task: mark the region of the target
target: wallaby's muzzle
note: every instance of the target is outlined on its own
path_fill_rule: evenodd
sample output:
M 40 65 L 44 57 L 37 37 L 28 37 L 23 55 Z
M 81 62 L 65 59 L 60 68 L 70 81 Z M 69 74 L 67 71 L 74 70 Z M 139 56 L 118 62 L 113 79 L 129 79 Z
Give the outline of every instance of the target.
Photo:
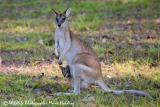
M 58 24 L 58 27 L 61 27 L 61 24 Z

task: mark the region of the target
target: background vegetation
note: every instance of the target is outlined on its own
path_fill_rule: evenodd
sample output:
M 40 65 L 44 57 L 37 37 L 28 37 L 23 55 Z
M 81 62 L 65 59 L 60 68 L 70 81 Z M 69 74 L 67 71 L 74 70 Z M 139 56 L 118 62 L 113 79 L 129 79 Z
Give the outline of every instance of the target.
M 160 106 L 160 37 L 160 0 L 76 0 L 78 1 L 67 0 L 0 0 L 0 40 L 1 70 L 0 79 L 0 102 L 4 105 L 6 101 L 23 101 L 46 102 L 52 101 L 55 103 L 62 101 L 63 102 L 68 102 L 72 103 L 76 106 L 134 106 L 142 106 L 146 107 L 155 106 Z M 105 94 L 96 87 L 93 87 L 86 92 L 82 92 L 81 96 L 54 96 L 53 93 L 61 91 L 66 91 L 69 87 L 69 83 L 64 79 L 52 54 L 54 45 L 54 16 L 51 10 L 53 8 L 59 11 L 63 11 L 66 7 L 71 7 L 72 13 L 69 20 L 71 29 L 79 38 L 88 43 L 94 49 L 101 61 L 103 74 L 107 84 L 114 89 L 138 89 L 146 91 L 153 97 L 152 99 L 129 95 L 118 96 L 111 94 Z M 48 102 L 46 106 L 52 106 Z M 12 104 L 7 104 L 6 106 L 14 105 Z M 40 74 L 44 72 L 44 76 Z M 29 106 L 24 104 L 23 106 Z M 72 105 L 66 105 L 69 106 L 74 106 Z

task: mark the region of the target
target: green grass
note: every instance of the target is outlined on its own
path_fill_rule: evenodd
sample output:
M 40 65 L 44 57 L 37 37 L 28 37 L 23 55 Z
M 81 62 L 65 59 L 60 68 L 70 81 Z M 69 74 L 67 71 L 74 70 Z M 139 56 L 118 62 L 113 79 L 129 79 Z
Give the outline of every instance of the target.
M 35 82 L 32 82 L 33 78 L 28 76 L 20 75 L 0 75 L 0 80 L 1 86 L 0 90 L 1 92 L 1 96 L 0 100 L 3 105 L 4 101 L 8 101 L 8 100 L 20 102 L 20 100 L 23 104 L 25 101 L 37 103 L 44 102 L 45 102 L 47 107 L 53 105 L 48 102 L 50 102 L 57 103 L 64 102 L 69 102 L 69 104 L 71 104 L 75 106 L 85 106 L 91 104 L 101 106 L 154 106 L 158 106 L 160 102 L 157 102 L 159 99 L 158 93 L 156 88 L 152 87 L 149 87 L 152 85 L 145 85 L 144 87 L 143 84 L 147 84 L 145 79 L 141 77 L 138 77 L 140 81 L 137 81 L 137 78 L 133 77 L 131 77 L 119 78 L 120 81 L 124 81 L 122 82 L 125 83 L 129 80 L 133 82 L 134 86 L 130 88 L 142 89 L 141 88 L 143 87 L 143 89 L 148 89 L 145 91 L 149 91 L 151 95 L 156 96 L 152 99 L 148 98 L 139 97 L 128 95 L 117 96 L 110 93 L 106 94 L 101 91 L 98 89 L 93 89 L 89 91 L 85 92 L 84 92 L 79 96 L 74 95 L 70 96 L 59 96 L 59 97 L 52 95 L 54 94 L 48 93 L 45 89 L 45 87 L 50 86 L 53 93 L 54 92 L 58 92 L 60 91 L 65 92 L 69 87 L 68 85 L 64 83 L 58 84 L 54 81 L 49 79 L 49 77 L 44 77 L 40 79 Z M 32 93 L 33 88 L 34 89 L 40 89 L 43 91 L 39 94 L 36 94 Z M 123 89 L 128 87 L 122 87 L 126 84 L 122 84 L 119 88 Z M 112 82 L 110 85 L 113 89 L 115 86 Z M 148 90 L 153 90 L 155 91 L 150 91 Z M 13 104 L 9 104 L 7 106 L 11 105 Z M 22 106 L 26 106 L 25 104 Z
M 62 82 L 62 84 L 52 81 L 46 76 L 42 80 L 32 83 L 32 76 L 28 76 L 28 69 L 24 68 L 19 71 L 24 75 L 0 75 L 0 101 L 22 101 L 47 102 L 49 107 L 49 100 L 54 103 L 67 102 L 74 103 L 75 106 L 89 106 L 90 103 L 93 106 L 134 106 L 152 107 L 160 105 L 159 99 L 160 97 L 159 93 L 160 75 L 159 71 L 160 59 L 160 39 L 159 26 L 156 21 L 160 16 L 160 0 L 102 0 L 104 1 L 96 0 L 81 0 L 77 1 L 65 0 L 24 0 L 1 0 L 0 3 L 0 54 L 2 62 L 27 62 L 31 63 L 31 71 L 38 74 L 40 70 L 33 69 L 34 63 L 48 60 L 52 56 L 54 44 L 54 16 L 51 11 L 52 8 L 58 11 L 62 11 L 67 7 L 71 7 L 71 16 L 69 19 L 71 30 L 79 36 L 83 41 L 90 42 L 90 38 L 94 40 L 90 44 L 97 54 L 101 61 L 114 67 L 111 74 L 105 67 L 108 65 L 102 66 L 104 77 L 112 89 L 141 89 L 146 91 L 153 96 L 153 99 L 127 95 L 120 96 L 116 96 L 112 94 L 105 94 L 99 90 L 95 90 L 93 88 L 86 92 L 84 92 L 79 96 L 62 96 L 58 97 L 50 95 L 45 91 L 40 95 L 35 95 L 32 91 L 33 88 L 39 88 L 41 89 L 47 86 L 50 86 L 52 90 L 52 94 L 59 91 L 66 91 L 69 87 L 69 85 Z M 16 38 L 26 38 L 26 41 L 22 42 L 17 42 Z M 58 66 L 53 64 L 52 70 L 56 72 Z M 27 88 L 23 85 L 28 81 L 31 87 Z M 132 86 L 127 86 L 128 81 L 132 82 Z M 103 36 L 109 37 L 109 39 L 103 40 Z M 91 99 L 94 101 L 82 101 L 85 99 Z M 111 75 L 113 78 L 109 79 L 107 75 Z M 47 68 L 44 70 L 43 72 L 51 69 Z M 39 40 L 44 43 L 40 45 Z M 138 35 L 138 41 L 135 35 Z M 61 77 L 63 75 L 59 74 L 57 75 Z M 62 77 L 61 81 L 65 81 Z

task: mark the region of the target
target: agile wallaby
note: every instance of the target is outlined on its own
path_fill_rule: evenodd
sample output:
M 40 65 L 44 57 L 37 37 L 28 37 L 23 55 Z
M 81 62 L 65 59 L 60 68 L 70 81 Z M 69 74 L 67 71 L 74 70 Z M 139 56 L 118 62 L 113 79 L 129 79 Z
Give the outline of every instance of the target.
M 70 68 L 70 67 L 68 65 L 65 67 L 59 66 L 61 70 L 63 75 L 65 78 L 69 79 L 73 78 L 71 77 Z
M 72 79 L 73 93 L 80 94 L 80 89 L 87 89 L 91 84 L 95 84 L 99 86 L 105 92 L 111 92 L 118 95 L 127 93 L 132 94 L 144 96 L 148 96 L 148 94 L 142 91 L 136 90 L 113 90 L 107 87 L 107 86 L 104 82 L 101 71 L 101 67 L 100 62 L 98 58 L 91 48 L 82 43 L 74 34 L 70 31 L 68 23 L 68 18 L 70 14 L 70 9 L 66 9 L 63 13 L 59 13 L 54 10 L 54 13 L 56 18 L 55 23 L 56 27 L 55 32 L 55 54 L 57 57 L 59 56 L 58 63 L 60 65 L 61 65 L 63 60 L 67 60 L 66 61 L 69 66 Z M 58 50 L 59 48 L 60 50 L 60 57 L 58 51 Z M 66 93 L 67 96 L 70 93 Z

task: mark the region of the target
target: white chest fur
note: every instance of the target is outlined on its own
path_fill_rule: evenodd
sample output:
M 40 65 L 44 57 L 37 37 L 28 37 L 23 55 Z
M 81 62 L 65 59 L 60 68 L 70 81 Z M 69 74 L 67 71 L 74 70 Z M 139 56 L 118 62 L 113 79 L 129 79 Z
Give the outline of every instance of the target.
M 61 30 L 57 29 L 55 33 L 55 41 L 56 39 L 55 43 L 57 40 L 58 44 L 58 45 L 61 50 L 62 51 L 64 47 L 65 39 L 65 34 L 63 30 Z

